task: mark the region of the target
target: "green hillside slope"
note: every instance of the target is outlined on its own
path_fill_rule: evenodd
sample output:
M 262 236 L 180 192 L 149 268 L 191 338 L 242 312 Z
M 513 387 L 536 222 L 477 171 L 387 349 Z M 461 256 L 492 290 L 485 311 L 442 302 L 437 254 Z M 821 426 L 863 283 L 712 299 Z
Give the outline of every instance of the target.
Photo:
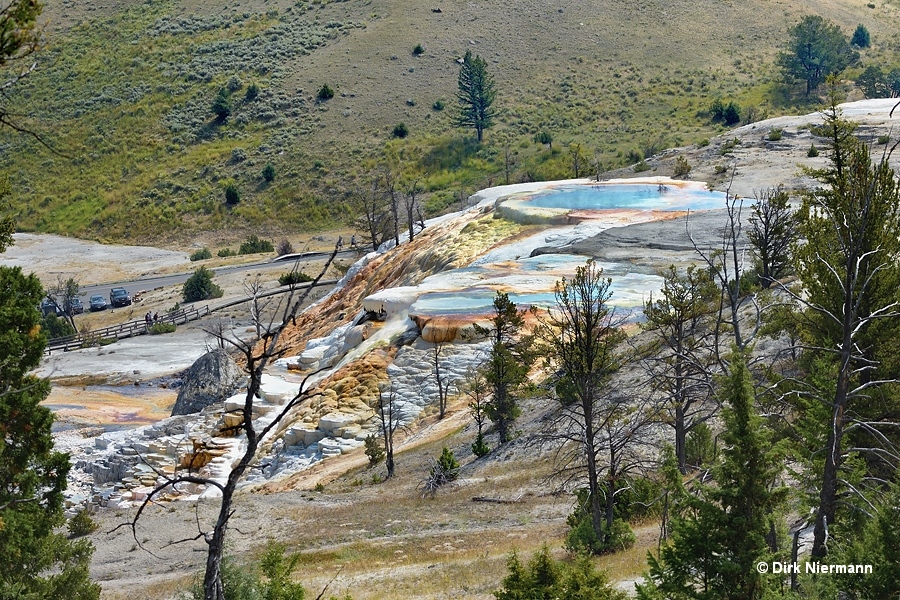
M 48 47 L 39 57 L 39 69 L 17 86 L 9 100 L 56 152 L 29 138 L 2 131 L 0 169 L 11 177 L 19 228 L 114 240 L 177 242 L 199 228 L 239 234 L 251 229 L 269 234 L 334 226 L 349 219 L 345 201 L 356 177 L 386 159 L 404 173 L 416 173 L 428 191 L 425 207 L 435 212 L 480 187 L 512 180 L 572 177 L 568 144 L 577 141 L 594 169 L 618 167 L 666 147 L 699 142 L 722 128 L 711 122 L 706 111 L 714 97 L 737 101 L 750 119 L 797 109 L 786 104 L 772 62 L 786 31 L 803 13 L 823 14 L 849 32 L 862 21 L 872 33 L 873 45 L 866 59 L 887 62 L 899 46 L 896 0 L 870 8 L 864 2 L 734 2 L 646 0 L 613 4 L 590 0 L 468 2 L 461 0 L 349 0 L 345 2 L 224 1 L 75 2 L 51 0 L 47 3 Z M 480 148 L 465 140 L 473 135 L 452 126 L 459 58 L 467 50 L 484 57 L 497 83 L 499 118 Z M 220 90 L 228 89 L 230 116 L 219 122 L 211 107 Z M 552 133 L 552 150 L 532 140 L 540 130 Z M 408 138 L 392 140 L 392 129 L 401 122 L 410 130 Z M 240 193 L 239 203 L 227 205 L 224 191 L 230 185 Z M 337 93 L 329 101 L 316 98 L 324 83 Z M 261 172 L 270 163 L 276 176 L 268 182 Z M 425 51 L 416 57 L 412 50 L 419 43 Z

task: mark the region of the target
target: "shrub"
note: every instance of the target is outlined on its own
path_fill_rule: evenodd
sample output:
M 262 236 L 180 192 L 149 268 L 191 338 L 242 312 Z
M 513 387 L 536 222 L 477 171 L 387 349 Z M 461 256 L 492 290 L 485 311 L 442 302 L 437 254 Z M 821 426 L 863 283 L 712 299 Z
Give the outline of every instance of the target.
M 570 529 L 566 536 L 565 546 L 571 552 L 575 553 L 606 554 L 626 549 L 634 545 L 635 537 L 628 523 L 617 516 L 613 521 L 612 527 L 606 528 L 605 521 L 599 538 L 594 530 L 590 510 L 589 494 L 587 489 L 580 489 L 575 492 L 576 498 L 576 504 L 572 514 L 567 517 L 567 523 Z
M 218 93 L 212 105 L 212 111 L 216 116 L 216 121 L 223 124 L 231 113 L 230 97 L 228 93 L 223 87 Z
M 807 152 L 807 156 L 810 157 L 815 157 L 819 156 L 819 151 L 815 146 L 814 144 L 811 144 L 810 147 Z
M 240 565 L 227 555 L 222 562 L 221 571 L 223 586 L 226 591 L 225 598 L 229 600 L 304 600 L 305 591 L 302 585 L 293 581 L 291 576 L 300 561 L 300 554 L 285 557 L 285 546 L 270 541 L 257 569 L 254 565 Z M 202 577 L 198 577 L 198 581 L 192 587 L 189 596 L 190 600 L 203 600 L 205 596 L 202 584 Z
M 480 458 L 486 455 L 490 452 L 490 447 L 485 443 L 484 439 L 483 434 L 479 433 L 471 447 L 473 453 L 476 457 Z
M 767 139 L 770 141 L 781 141 L 783 134 L 783 129 L 779 128 L 772 128 L 767 135 Z
M 294 253 L 294 249 L 291 243 L 286 239 L 282 239 L 278 244 L 276 250 L 278 256 L 282 256 Z
M 457 479 L 458 477 L 459 465 L 454 456 L 452 451 L 447 447 L 443 447 L 441 455 L 437 460 L 433 460 L 428 476 L 423 484 L 425 494 L 434 496 L 439 488 Z
M 262 171 L 262 175 L 263 179 L 267 182 L 272 182 L 275 178 L 276 173 L 274 167 L 271 163 L 267 163 Z
M 259 86 L 255 83 L 251 83 L 247 88 L 245 95 L 245 100 L 250 101 L 254 100 L 258 97 L 259 91 Z
M 320 101 L 325 101 L 333 98 L 335 93 L 333 89 L 326 83 L 322 85 L 317 94 L 317 99 Z
M 238 189 L 234 183 L 228 183 L 225 189 L 225 200 L 228 205 L 236 205 L 240 200 L 240 193 Z
M 421 44 L 417 44 L 412 51 L 413 56 L 419 56 L 425 52 L 424 48 Z
M 100 526 L 95 522 L 86 509 L 81 509 L 68 522 L 67 527 L 70 537 L 80 537 L 96 531 Z
M 860 23 L 855 30 L 850 43 L 860 48 L 868 48 L 871 44 L 870 34 L 867 28 Z
M 634 149 L 629 149 L 625 157 L 628 164 L 633 164 L 641 162 L 644 160 L 644 154 L 640 150 Z
M 365 453 L 368 458 L 370 466 L 375 466 L 385 458 L 385 452 L 379 441 L 378 437 L 373 434 L 368 434 L 364 440 L 365 448 Z
M 223 258 L 235 256 L 237 255 L 237 253 L 229 248 L 223 248 L 225 249 L 221 249 L 217 252 L 217 256 Z
M 149 333 L 152 335 L 157 335 L 162 334 L 171 333 L 175 332 L 177 327 L 174 323 L 168 323 L 161 322 L 155 323 L 149 328 Z
M 698 147 L 706 147 L 708 146 L 710 142 L 708 138 L 704 138 L 697 143 Z
M 725 106 L 722 116 L 722 118 L 727 125 L 733 125 L 739 122 L 741 118 L 740 113 L 740 109 L 738 105 L 732 101 Z
M 713 437 L 711 429 L 707 423 L 701 422 L 694 426 L 687 436 L 685 442 L 685 454 L 687 464 L 697 468 L 712 464 L 716 453 L 715 443 Z
M 223 290 L 218 286 L 212 282 L 214 274 L 202 265 L 183 285 L 183 298 L 185 302 L 192 302 L 214 298 L 220 298 L 223 294 Z
M 633 171 L 637 173 L 647 171 L 651 169 L 650 165 L 646 161 L 642 160 L 633 166 Z
M 508 575 L 502 580 L 502 588 L 494 592 L 494 597 L 498 600 L 517 600 L 527 598 L 562 598 L 571 599 L 590 598 L 594 600 L 627 600 L 627 594 L 614 588 L 608 581 L 605 573 L 597 571 L 588 556 L 579 556 L 572 562 L 554 560 L 546 544 L 526 565 L 522 564 L 514 552 L 507 561 Z
M 536 143 L 545 144 L 552 150 L 552 143 L 553 139 L 551 134 L 546 131 L 542 131 L 537 134 L 533 138 Z
M 673 169 L 673 173 L 674 177 L 678 178 L 687 176 L 690 172 L 692 168 L 688 161 L 684 156 L 679 156 L 676 160 Z
M 67 319 L 58 317 L 55 314 L 51 313 L 42 318 L 41 323 L 41 328 L 46 332 L 49 339 L 65 337 L 75 334 L 74 328 Z
M 879 136 L 877 142 L 880 145 L 887 145 L 890 141 L 890 135 L 886 134 Z
M 444 110 L 445 106 L 444 102 L 441 100 L 436 100 L 433 104 L 432 106 L 433 110 L 437 111 L 441 111 Z
M 234 74 L 228 81 L 226 85 L 228 92 L 234 92 L 240 89 L 243 85 L 240 79 Z
M 241 245 L 239 251 L 240 255 L 249 254 L 274 252 L 274 247 L 271 241 L 259 239 L 256 235 L 251 235 Z
M 394 127 L 392 131 L 392 136 L 395 138 L 406 138 L 409 132 L 407 126 L 401 122 Z
M 194 252 L 190 255 L 190 261 L 194 262 L 201 260 L 210 259 L 212 256 L 211 251 L 205 247 L 201 249 Z
M 312 281 L 314 279 L 303 272 L 297 271 L 290 271 L 292 272 L 285 273 L 279 276 L 278 281 L 281 286 L 298 284 Z
M 232 150 L 231 157 L 231 162 L 236 163 L 242 162 L 247 159 L 247 154 L 245 149 L 237 147 Z
M 710 116 L 713 121 L 719 121 L 723 119 L 724 114 L 725 106 L 721 100 L 717 98 L 712 102 L 710 109 Z

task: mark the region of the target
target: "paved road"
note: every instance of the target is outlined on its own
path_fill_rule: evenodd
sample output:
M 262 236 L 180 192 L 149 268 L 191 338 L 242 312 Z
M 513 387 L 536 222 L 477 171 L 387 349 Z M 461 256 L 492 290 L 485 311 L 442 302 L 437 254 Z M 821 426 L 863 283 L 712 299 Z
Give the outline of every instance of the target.
M 99 294 L 108 299 L 110 289 L 114 287 L 125 287 L 130 294 L 142 290 L 151 290 L 156 288 L 183 284 L 194 272 L 187 272 L 179 274 L 150 277 L 127 281 L 112 283 L 81 285 L 79 291 L 79 295 L 87 310 L 90 296 Z M 294 260 L 315 260 L 327 258 L 331 252 L 305 252 L 296 254 L 288 255 L 264 262 L 232 266 L 219 267 L 211 269 L 217 274 L 226 274 L 247 271 L 265 271 L 275 269 L 284 270 L 288 268 Z M 339 256 L 347 256 L 354 257 L 360 254 L 354 250 L 346 250 L 339 253 Z

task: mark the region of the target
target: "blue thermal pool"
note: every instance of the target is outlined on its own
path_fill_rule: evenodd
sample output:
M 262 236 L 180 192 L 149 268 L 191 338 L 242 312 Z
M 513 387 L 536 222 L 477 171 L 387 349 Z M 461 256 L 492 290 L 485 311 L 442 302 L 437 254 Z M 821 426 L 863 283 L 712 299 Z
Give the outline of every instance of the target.
M 505 197 L 498 202 L 497 209 L 505 217 L 520 223 L 562 223 L 576 220 L 606 217 L 609 211 L 680 211 L 724 208 L 726 195 L 722 192 L 710 191 L 697 182 L 666 180 L 627 183 L 623 181 L 565 185 L 539 191 L 515 194 Z

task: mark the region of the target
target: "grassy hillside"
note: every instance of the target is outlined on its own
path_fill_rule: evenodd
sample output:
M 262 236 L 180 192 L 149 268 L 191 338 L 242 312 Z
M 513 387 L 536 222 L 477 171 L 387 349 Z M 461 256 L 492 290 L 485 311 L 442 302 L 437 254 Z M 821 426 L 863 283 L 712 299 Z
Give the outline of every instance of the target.
M 57 153 L 26 137 L 3 132 L 0 169 L 10 176 L 20 228 L 113 240 L 185 242 L 200 228 L 238 237 L 250 229 L 268 235 L 335 226 L 349 218 L 343 204 L 354 176 L 368 172 L 378 162 L 389 159 L 401 172 L 419 175 L 428 191 L 426 206 L 433 213 L 483 186 L 506 182 L 505 157 L 509 155 L 511 181 L 572 176 L 567 144 L 578 141 L 591 161 L 608 170 L 667 147 L 696 143 L 721 130 L 705 113 L 713 97 L 737 101 L 751 120 L 795 110 L 771 63 L 786 30 L 804 14 L 819 13 L 840 24 L 848 34 L 861 21 L 872 31 L 873 46 L 863 58 L 867 63 L 890 64 L 900 45 L 896 24 L 900 2 L 879 0 L 873 9 L 864 1 L 734 2 L 645 0 L 613 5 L 592 0 L 466 2 L 462 0 L 349 0 L 342 2 L 124 0 L 120 2 L 49 0 L 46 7 L 49 46 L 40 57 L 40 68 L 17 87 L 11 101 Z M 458 65 L 456 61 L 468 48 L 486 59 L 497 84 L 500 116 L 480 149 L 452 124 Z M 211 108 L 218 91 L 229 89 L 232 115 L 218 124 Z M 240 191 L 241 201 L 229 208 L 223 191 L 230 183 Z M 553 134 L 553 150 L 532 141 L 539 130 Z M 320 103 L 315 94 L 327 82 L 336 97 Z M 403 121 L 410 137 L 392 141 L 391 130 Z M 261 172 L 268 163 L 275 168 L 275 180 L 266 182 Z M 253 84 L 260 90 L 254 99 L 246 91 Z M 417 43 L 425 48 L 419 57 L 411 52 Z

